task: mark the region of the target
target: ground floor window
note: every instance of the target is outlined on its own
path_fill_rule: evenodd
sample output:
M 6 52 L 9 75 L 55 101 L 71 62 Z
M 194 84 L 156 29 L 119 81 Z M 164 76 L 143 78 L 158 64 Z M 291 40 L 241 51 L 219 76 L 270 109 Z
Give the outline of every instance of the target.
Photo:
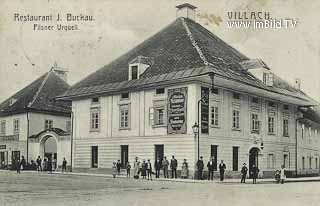
M 272 153 L 268 154 L 267 159 L 267 168 L 272 169 L 274 169 L 274 155 L 275 154 Z
M 129 146 L 127 145 L 121 145 L 121 166 L 122 168 L 126 168 L 127 166 L 128 161 L 129 157 L 128 158 L 129 152 L 128 154 L 129 150 Z
M 214 161 L 214 171 L 218 170 L 217 169 L 217 160 L 218 162 L 217 156 L 217 152 L 218 146 L 216 145 L 211 145 L 211 157 L 213 157 Z
M 284 154 L 283 157 L 283 164 L 285 168 L 289 168 L 290 167 L 289 160 L 289 154 Z
M 91 163 L 91 167 L 93 168 L 97 168 L 98 166 L 98 146 L 92 146 L 91 149 L 91 155 L 92 153 L 91 157 L 92 157 Z
M 239 151 L 239 147 L 235 147 L 237 146 L 233 147 L 233 171 L 238 171 L 238 161 Z
M 164 146 L 163 144 L 161 145 L 155 145 L 155 162 L 158 158 L 161 162 L 163 160 L 164 156 Z
M 305 157 L 302 157 L 302 169 L 305 169 Z
M 312 159 L 313 158 L 309 157 L 309 169 L 312 169 Z

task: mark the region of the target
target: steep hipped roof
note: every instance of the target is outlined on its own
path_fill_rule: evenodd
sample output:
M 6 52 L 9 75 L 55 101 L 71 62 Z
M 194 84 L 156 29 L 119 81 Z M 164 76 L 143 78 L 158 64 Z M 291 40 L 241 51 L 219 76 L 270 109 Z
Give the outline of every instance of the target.
M 0 116 L 5 116 L 13 114 L 23 113 L 29 111 L 48 113 L 64 115 L 69 115 L 71 111 L 71 106 L 70 102 L 56 101 L 55 98 L 58 95 L 62 94 L 67 91 L 70 87 L 67 83 L 58 76 L 55 72 L 51 70 L 43 75 L 21 90 L 0 104 Z
M 205 74 L 207 72 L 213 72 L 218 75 L 225 78 L 235 80 L 256 87 L 270 91 L 295 97 L 309 99 L 303 92 L 296 90 L 277 76 L 274 81 L 274 86 L 267 86 L 242 67 L 241 62 L 246 62 L 250 59 L 226 43 L 196 22 L 186 18 L 178 18 L 168 26 L 128 52 L 90 75 L 70 88 L 66 93 L 58 98 L 66 99 L 79 98 L 96 94 L 104 94 L 122 90 L 142 87 L 151 83 L 155 84 L 160 82 L 184 78 L 188 78 Z M 139 56 L 142 56 L 151 60 L 152 64 L 140 77 L 138 80 L 132 80 L 128 81 L 128 67 L 130 62 Z

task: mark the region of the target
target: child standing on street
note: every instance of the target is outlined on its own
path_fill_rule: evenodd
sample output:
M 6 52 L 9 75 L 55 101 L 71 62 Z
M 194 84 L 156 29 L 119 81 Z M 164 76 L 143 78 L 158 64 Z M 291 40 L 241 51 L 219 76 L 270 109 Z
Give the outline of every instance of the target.
M 131 166 L 129 162 L 127 162 L 127 169 L 126 167 L 127 171 L 127 178 L 130 178 L 130 172 Z

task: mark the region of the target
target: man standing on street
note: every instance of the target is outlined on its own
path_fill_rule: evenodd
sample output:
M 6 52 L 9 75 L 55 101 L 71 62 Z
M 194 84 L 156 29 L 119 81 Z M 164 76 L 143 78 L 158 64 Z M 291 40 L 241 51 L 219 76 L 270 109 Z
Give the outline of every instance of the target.
M 222 159 L 221 162 L 219 165 L 220 177 L 220 181 L 223 181 L 224 179 L 224 174 L 226 167 L 226 166 L 223 161 Z
M 162 161 L 162 164 L 164 176 L 164 178 L 169 178 L 168 172 L 169 162 L 166 158 L 166 155 Z
M 241 183 L 245 183 L 246 178 L 248 169 L 246 166 L 246 163 L 243 163 L 243 168 L 242 166 L 241 172 L 242 178 L 241 179 Z
M 159 178 L 160 174 L 161 164 L 161 162 L 159 158 L 158 157 L 155 163 L 156 177 L 157 178 Z
M 152 181 L 152 165 L 150 161 L 150 159 L 148 159 L 147 164 L 147 171 L 148 181 L 150 177 L 151 181 Z
M 208 180 L 213 180 L 214 166 L 214 158 L 212 157 L 208 162 L 207 166 L 208 170 Z
M 116 164 L 118 175 L 120 175 L 121 163 L 119 159 Z
M 170 165 L 172 176 L 172 178 L 177 178 L 177 171 L 176 170 L 178 166 L 178 163 L 173 154 Z
M 42 171 L 42 159 L 40 157 L 39 155 L 36 161 L 37 163 L 37 171 Z
M 198 180 L 202 180 L 203 178 L 202 174 L 203 175 L 204 162 L 203 164 L 203 158 L 201 155 L 199 161 L 198 159 L 196 166 L 197 164 L 198 174 Z
M 65 172 L 66 172 L 67 162 L 65 158 L 65 156 L 62 163 L 62 173 Z

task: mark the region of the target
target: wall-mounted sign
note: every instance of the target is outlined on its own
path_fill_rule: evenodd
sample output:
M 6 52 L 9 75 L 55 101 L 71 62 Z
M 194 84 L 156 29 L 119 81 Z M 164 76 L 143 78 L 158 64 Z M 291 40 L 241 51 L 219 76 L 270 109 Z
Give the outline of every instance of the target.
M 202 97 L 201 106 L 201 133 L 203 133 L 208 134 L 209 132 L 209 88 L 203 87 L 201 87 L 201 99 Z
M 0 145 L 0 149 L 6 149 L 6 145 Z
M 169 89 L 168 92 L 168 134 L 179 134 L 186 133 L 187 131 L 187 87 L 182 87 L 184 88 Z

